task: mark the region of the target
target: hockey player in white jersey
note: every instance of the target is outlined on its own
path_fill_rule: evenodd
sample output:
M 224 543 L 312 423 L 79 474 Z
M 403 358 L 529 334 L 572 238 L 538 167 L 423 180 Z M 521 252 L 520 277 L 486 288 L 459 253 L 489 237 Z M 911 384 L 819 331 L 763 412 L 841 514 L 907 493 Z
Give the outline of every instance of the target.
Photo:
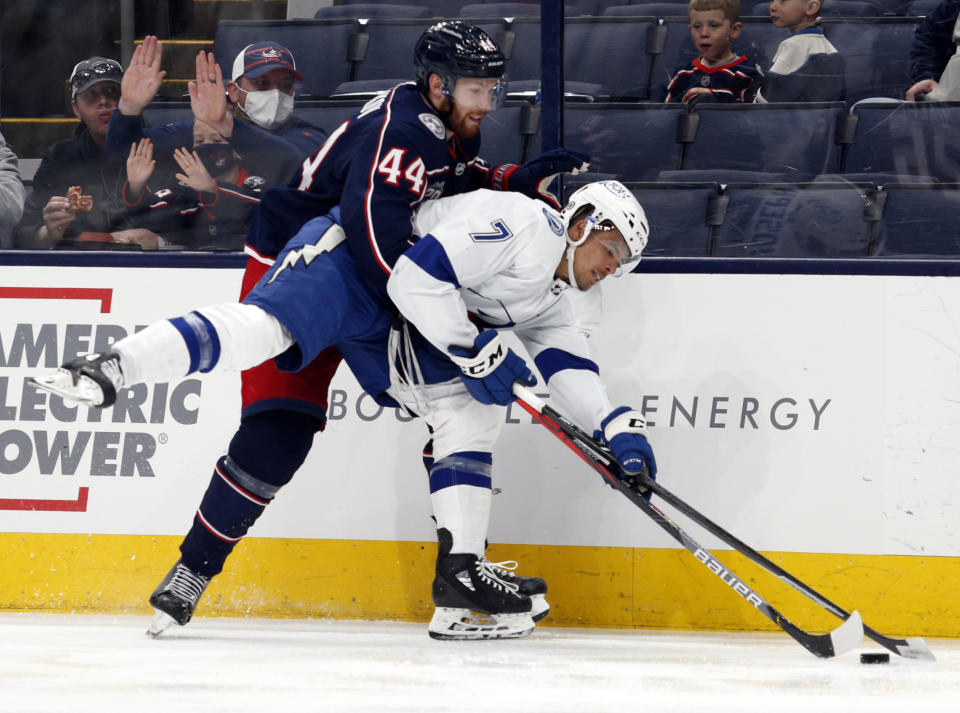
M 513 330 L 533 359 L 558 409 L 607 442 L 625 471 L 657 473 L 642 414 L 625 406 L 614 408 L 607 397 L 590 346 L 590 334 L 597 328 L 601 312 L 600 281 L 639 259 L 650 232 L 643 210 L 632 194 L 617 181 L 603 181 L 579 188 L 561 214 L 522 196 L 496 196 L 480 191 L 425 204 L 416 215 L 415 232 L 421 239 L 400 257 L 388 282 L 388 295 L 414 330 L 407 328 L 390 341 L 398 346 L 400 368 L 394 371 L 390 395 L 424 418 L 433 432 L 435 461 L 430 474 L 431 495 L 438 524 L 440 549 L 434 588 L 435 613 L 429 631 L 439 638 L 454 635 L 471 621 L 464 607 L 470 582 L 457 575 L 481 558 L 489 518 L 492 490 L 492 451 L 505 417 L 501 406 L 513 401 L 512 382 L 530 383 L 530 372 L 523 360 L 502 342 L 499 330 Z M 462 378 L 432 384 L 445 362 L 440 352 L 460 368 Z M 533 628 L 533 622 L 503 617 L 504 625 Z M 416 346 L 419 332 L 434 349 Z
M 222 369 L 246 369 L 274 356 L 281 368 L 296 370 L 334 342 L 365 390 L 383 403 L 401 399 L 433 427 L 437 458 L 430 475 L 431 494 L 441 536 L 433 592 L 436 611 L 428 632 L 437 639 L 508 638 L 531 633 L 537 613 L 531 597 L 521 592 L 517 576 L 483 558 L 491 491 L 492 447 L 503 419 L 502 409 L 489 405 L 510 403 L 512 381 L 534 382 L 523 360 L 501 344 L 496 328 L 515 328 L 561 406 L 586 427 L 598 429 L 626 471 L 657 470 L 639 412 L 610 407 L 589 350 L 588 334 L 596 325 L 600 310 L 599 291 L 590 288 L 640 256 L 649 231 L 641 207 L 621 183 L 605 182 L 584 186 L 561 214 L 533 198 L 488 191 L 426 203 L 415 223 L 420 239 L 399 264 L 388 288 L 403 313 L 425 333 L 426 341 L 413 327 L 391 332 L 391 316 L 372 300 L 347 251 L 338 224 L 325 220 L 315 235 L 307 223 L 297 249 L 310 248 L 311 258 L 288 268 L 280 259 L 242 304 L 215 305 L 155 324 L 115 344 L 111 353 L 87 355 L 33 381 L 38 387 L 90 406 L 109 407 L 120 388 Z M 350 323 L 331 326 L 320 315 L 335 312 Z M 467 321 L 468 307 L 481 320 L 482 332 Z

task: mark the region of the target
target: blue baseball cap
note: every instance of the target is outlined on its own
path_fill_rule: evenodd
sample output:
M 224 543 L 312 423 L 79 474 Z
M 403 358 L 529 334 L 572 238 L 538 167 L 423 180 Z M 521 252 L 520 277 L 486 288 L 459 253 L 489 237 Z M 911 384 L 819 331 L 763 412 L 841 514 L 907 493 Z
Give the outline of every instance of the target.
M 296 79 L 302 81 L 303 77 L 296 69 L 294 58 L 289 49 L 275 42 L 265 41 L 248 45 L 238 53 L 234 61 L 232 69 L 232 81 L 236 82 L 242 75 L 251 79 L 259 77 L 272 70 L 281 69 L 291 71 Z

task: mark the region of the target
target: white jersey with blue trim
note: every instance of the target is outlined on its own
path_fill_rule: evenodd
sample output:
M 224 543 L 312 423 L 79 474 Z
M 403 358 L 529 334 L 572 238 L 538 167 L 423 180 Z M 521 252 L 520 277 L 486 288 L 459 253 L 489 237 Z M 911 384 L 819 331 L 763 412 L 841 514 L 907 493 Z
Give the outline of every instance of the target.
M 418 210 L 413 229 L 420 240 L 398 260 L 387 285 L 394 304 L 430 343 L 447 354 L 451 346 L 471 348 L 479 331 L 490 328 L 515 331 L 546 381 L 557 406 L 585 428 L 595 429 L 612 408 L 599 378 L 599 370 L 591 354 L 589 338 L 601 317 L 602 295 L 598 284 L 586 292 L 571 288 L 555 274 L 567 248 L 564 225 L 558 212 L 540 201 L 517 194 L 481 190 L 428 202 Z

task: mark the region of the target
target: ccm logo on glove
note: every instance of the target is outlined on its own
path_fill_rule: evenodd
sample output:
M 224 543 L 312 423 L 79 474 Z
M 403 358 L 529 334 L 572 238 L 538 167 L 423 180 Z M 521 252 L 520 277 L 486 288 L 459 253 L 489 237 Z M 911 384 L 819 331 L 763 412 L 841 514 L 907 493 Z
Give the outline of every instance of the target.
M 601 432 L 604 439 L 609 445 L 622 469 L 629 474 L 641 473 L 646 466 L 651 478 L 655 478 L 657 467 L 653 452 L 646 436 L 645 420 L 640 412 L 624 407 L 619 407 L 610 413 L 601 423 Z
M 504 347 L 496 330 L 487 330 L 477 336 L 472 348 L 450 346 L 451 360 L 459 366 L 462 373 L 461 377 L 470 394 L 481 403 L 505 405 L 513 401 L 512 385 L 516 380 L 528 386 L 536 384 L 536 380 L 523 359 L 510 349 Z

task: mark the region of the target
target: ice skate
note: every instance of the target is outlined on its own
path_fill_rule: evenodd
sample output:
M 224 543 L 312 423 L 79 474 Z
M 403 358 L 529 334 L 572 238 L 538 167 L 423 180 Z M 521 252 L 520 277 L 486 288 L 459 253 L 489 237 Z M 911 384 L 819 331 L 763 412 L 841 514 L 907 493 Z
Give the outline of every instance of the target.
M 531 598 L 531 615 L 534 622 L 539 622 L 547 616 L 551 607 L 545 598 L 547 591 L 547 583 L 542 578 L 521 576 L 515 573 L 518 566 L 518 562 L 511 560 L 499 562 L 489 562 L 485 557 L 481 558 L 498 572 L 499 578 L 517 585 L 519 593 Z
M 434 615 L 428 627 L 429 636 L 436 639 L 453 640 L 515 638 L 529 635 L 535 627 L 531 614 L 531 597 L 519 592 L 519 584 L 506 580 L 501 576 L 502 570 L 485 559 L 469 553 L 451 554 L 452 536 L 443 528 L 438 532 L 439 546 L 436 574 L 433 584 Z
M 115 403 L 117 390 L 122 384 L 122 374 L 119 355 L 115 353 L 98 354 L 91 352 L 61 366 L 54 372 L 33 377 L 29 379 L 36 387 L 62 397 L 68 400 L 84 406 L 105 408 Z
M 149 602 L 155 609 L 155 615 L 148 628 L 147 633 L 155 638 L 175 624 L 182 626 L 189 622 L 199 600 L 209 583 L 210 579 L 192 571 L 179 559 L 150 597 Z

